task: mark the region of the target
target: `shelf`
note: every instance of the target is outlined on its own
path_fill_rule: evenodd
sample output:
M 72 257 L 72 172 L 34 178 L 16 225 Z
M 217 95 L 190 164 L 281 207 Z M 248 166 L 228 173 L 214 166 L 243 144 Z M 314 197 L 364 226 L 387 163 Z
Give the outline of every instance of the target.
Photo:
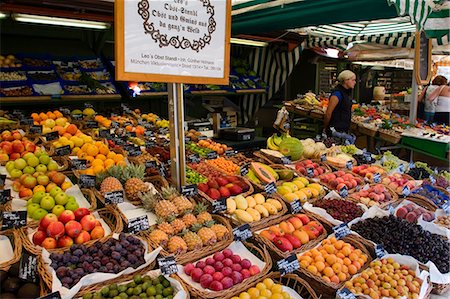
M 267 92 L 266 89 L 253 89 L 249 90 L 237 90 L 236 93 L 241 94 L 246 94 L 265 93 Z
M 121 94 L 109 94 L 107 95 L 63 95 L 59 98 L 53 98 L 50 96 L 37 96 L 15 97 L 4 97 L 0 98 L 0 102 L 3 104 L 15 104 L 35 102 L 49 102 L 53 101 L 57 102 L 62 101 L 67 101 L 74 100 L 72 101 L 81 100 L 87 100 L 85 101 L 94 100 L 106 100 L 121 99 Z

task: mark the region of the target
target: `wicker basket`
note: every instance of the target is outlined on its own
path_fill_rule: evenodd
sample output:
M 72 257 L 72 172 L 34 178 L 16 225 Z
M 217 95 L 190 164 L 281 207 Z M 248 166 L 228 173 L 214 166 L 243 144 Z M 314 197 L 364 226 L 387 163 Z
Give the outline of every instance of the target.
M 379 137 L 383 140 L 393 144 L 397 144 L 400 142 L 401 138 L 401 134 L 391 130 L 380 129 L 379 132 Z
M 213 245 L 204 246 L 198 250 L 190 251 L 183 253 L 176 254 L 170 253 L 164 248 L 160 251 L 160 255 L 164 256 L 168 256 L 173 255 L 175 258 L 178 264 L 184 264 L 198 260 L 206 256 L 211 254 L 213 252 L 217 252 L 222 250 L 229 246 L 233 239 L 232 228 L 229 223 L 225 218 L 218 215 L 212 215 L 214 220 L 217 224 L 221 224 L 225 226 L 229 230 L 229 234 L 225 236 L 222 240 L 217 242 Z M 151 247 L 156 248 L 160 246 L 151 241 L 148 234 L 146 234 L 147 240 Z
M 439 208 L 432 202 L 428 199 L 422 196 L 408 196 L 410 197 L 402 198 L 399 203 L 400 205 L 403 200 L 407 200 L 416 204 L 424 208 L 429 211 L 434 212 Z
M 295 165 L 300 162 L 307 161 L 305 160 L 310 160 L 311 162 L 316 163 L 320 166 L 326 169 L 324 173 L 329 173 L 333 171 L 331 167 L 327 164 L 319 159 L 300 159 L 302 160 L 294 161 L 293 160 L 292 164 Z M 295 169 L 293 169 L 298 175 L 307 177 L 307 175 L 306 173 L 304 174 L 300 172 Z
M 374 137 L 377 135 L 378 131 L 378 129 L 366 126 L 366 125 L 359 123 L 358 126 L 358 131 L 362 134 L 369 136 Z
M 254 189 L 252 184 L 245 178 L 243 177 L 239 177 L 239 179 L 246 183 L 246 185 L 250 188 L 246 192 L 239 194 L 245 197 L 250 195 L 254 193 Z M 203 198 L 207 200 L 208 202 L 212 204 L 215 200 L 208 196 L 207 194 L 200 190 L 198 190 L 198 194 Z
M 394 190 L 389 187 L 385 185 L 382 186 L 389 192 L 391 196 L 391 200 L 377 205 L 383 209 L 392 204 L 394 204 L 398 202 L 399 200 L 399 198 L 397 194 Z M 356 203 L 362 203 L 362 202 L 354 197 L 354 196 L 361 191 L 350 194 L 349 193 L 348 199 L 353 201 Z M 370 184 L 370 186 L 374 186 L 379 185 L 381 184 Z M 367 207 L 370 208 L 370 206 Z
M 89 241 L 83 244 L 88 246 L 94 243 L 99 242 L 104 242 L 110 238 L 115 233 L 120 233 L 123 229 L 123 225 L 121 217 L 117 211 L 109 208 L 102 208 L 97 211 L 102 219 L 104 220 L 111 230 L 110 234 L 98 239 Z M 38 229 L 38 222 L 33 224 L 29 225 L 27 230 L 22 230 L 20 236 L 24 246 L 26 250 L 33 254 L 38 255 L 42 254 L 42 247 L 34 245 L 32 241 L 29 239 L 28 234 L 34 230 Z M 67 251 L 71 248 L 57 248 L 55 249 L 49 249 L 49 253 Z
M 277 164 L 281 163 L 281 159 L 276 157 L 266 155 L 261 152 L 262 151 L 256 151 L 258 152 L 253 152 L 253 156 L 260 162 L 266 164 L 270 166 L 273 164 Z
M 312 109 L 309 114 L 310 116 L 310 117 L 318 119 L 323 119 L 325 114 L 324 114 L 323 110 L 320 110 L 316 108 L 314 109 Z
M 360 178 L 362 183 L 358 186 L 362 187 L 364 182 L 364 178 L 363 178 L 357 174 L 347 169 L 341 169 L 337 171 L 343 171 L 347 174 L 348 173 L 352 174 L 355 178 L 356 177 Z M 320 181 L 320 184 L 325 186 L 329 188 L 331 190 L 336 190 L 330 184 Z M 350 189 L 348 189 L 348 193 L 350 194 L 351 193 L 356 192 L 357 187 Z
M 325 227 L 323 231 L 316 239 L 312 240 L 298 248 L 292 251 L 288 252 L 284 252 L 279 249 L 273 242 L 264 237 L 260 236 L 260 234 L 254 234 L 256 240 L 261 243 L 265 245 L 268 249 L 277 255 L 273 258 L 277 260 L 280 258 L 287 258 L 293 254 L 297 254 L 303 252 L 312 248 L 316 246 L 320 242 L 327 237 L 327 231 Z M 285 216 L 278 218 L 276 224 L 280 223 L 289 219 L 294 216 L 290 215 L 285 215 Z M 311 213 L 305 212 L 311 220 L 319 221 Z M 265 227 L 268 228 L 269 226 Z
M 254 161 L 248 158 L 243 154 L 241 153 L 237 153 L 236 155 L 228 157 L 226 158 L 232 161 L 236 164 L 240 166 L 242 166 L 250 163 Z
M 239 293 L 248 289 L 251 285 L 265 277 L 272 267 L 272 261 L 268 251 L 265 246 L 261 248 L 249 243 L 244 242 L 245 246 L 254 254 L 261 260 L 267 264 L 263 270 L 262 268 L 260 273 L 254 276 L 248 278 L 241 283 L 230 288 L 222 291 L 216 292 L 211 291 L 211 292 L 200 289 L 195 288 L 190 284 L 185 282 L 177 275 L 175 278 L 185 284 L 190 293 L 193 298 L 200 298 L 204 299 L 215 298 L 228 298 L 233 296 L 233 294 Z M 214 252 L 210 252 L 209 255 L 213 253 Z
M 7 271 L 11 266 L 12 265 L 19 261 L 22 255 L 22 240 L 20 236 L 20 232 L 24 229 L 23 228 L 18 230 L 14 229 L 4 230 L 6 231 L 0 231 L 0 235 L 8 237 L 10 239 L 12 247 L 13 247 L 13 257 L 11 260 L 4 262 L 0 264 L 0 270 Z

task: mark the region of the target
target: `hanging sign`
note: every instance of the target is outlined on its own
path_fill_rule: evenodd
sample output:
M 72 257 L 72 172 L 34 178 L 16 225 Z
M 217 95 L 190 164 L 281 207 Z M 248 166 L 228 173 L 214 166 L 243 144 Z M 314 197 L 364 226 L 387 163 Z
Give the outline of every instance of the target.
M 414 71 L 416 80 L 418 85 L 424 85 L 428 84 L 431 78 L 432 60 L 432 44 L 431 40 L 426 37 L 425 32 L 421 31 L 422 32 L 416 32 L 415 45 L 415 50 Z
M 206 1 L 184 0 L 164 0 L 160 1 L 140 0 L 129 0 L 125 1 L 115 1 L 115 42 L 116 79 L 120 81 L 135 81 L 229 85 L 229 76 L 231 7 L 231 1 L 215 0 Z

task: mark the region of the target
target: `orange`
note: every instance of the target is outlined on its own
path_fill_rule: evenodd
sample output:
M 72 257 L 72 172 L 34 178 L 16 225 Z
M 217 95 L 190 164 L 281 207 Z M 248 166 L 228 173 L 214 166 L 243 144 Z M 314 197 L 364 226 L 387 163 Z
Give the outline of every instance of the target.
M 333 237 L 329 238 L 329 239 L 332 245 L 333 244 L 337 242 L 337 239 L 334 237 Z
M 349 256 L 351 254 L 351 250 L 349 246 L 344 246 L 341 250 L 342 254 L 346 255 L 344 256 Z
M 105 145 L 103 142 L 99 141 L 95 141 L 94 144 L 97 148 L 99 148 L 104 145 Z
M 354 252 L 349 255 L 350 260 L 354 261 L 358 260 L 359 257 L 358 254 L 357 254 Z
M 39 115 L 41 121 L 48 119 L 48 116 L 44 113 L 41 112 Z
M 48 119 L 49 118 L 55 120 L 56 119 L 56 115 L 52 112 L 47 112 Z
M 101 159 L 99 160 L 105 161 L 106 160 L 106 156 L 102 154 L 98 154 L 98 156 L 97 154 L 95 158 L 97 159 Z
M 340 273 L 342 269 L 342 268 L 341 264 L 337 263 L 336 263 L 332 265 L 332 268 L 335 273 Z
M 53 112 L 55 114 L 56 118 L 60 118 L 64 116 L 63 115 L 60 111 L 56 110 Z
M 348 258 L 344 258 L 343 261 L 346 266 L 348 266 L 352 264 L 352 261 Z
M 95 158 L 97 159 L 95 159 L 91 162 L 91 166 L 95 167 L 96 166 L 102 166 L 103 168 L 103 160 L 99 159 Z
M 322 278 L 326 283 L 330 283 L 331 282 L 330 278 L 326 276 L 322 276 Z
M 328 255 L 326 260 L 328 264 L 332 265 L 336 263 L 336 257 L 333 255 Z
M 314 260 L 316 262 L 324 262 L 325 260 L 325 258 L 321 255 L 319 255 L 315 257 Z
M 84 173 L 84 174 L 89 175 L 95 175 L 95 174 L 92 167 L 91 167 L 87 169 L 86 169 Z
M 115 164 L 118 166 L 126 167 L 124 166 L 126 166 L 126 162 L 124 161 L 120 161 Z
M 33 189 L 33 193 L 42 192 L 40 191 L 45 192 L 46 192 L 46 190 L 45 186 L 39 185 L 35 186 Z
M 341 240 L 338 240 L 334 245 L 336 249 L 340 250 L 344 246 L 345 242 Z
M 309 262 L 306 260 L 301 260 L 300 262 L 300 266 L 303 268 L 307 268 L 309 266 Z
M 126 131 L 131 132 L 132 132 L 133 127 L 129 125 L 125 127 Z
M 105 155 L 106 155 L 110 152 L 108 147 L 105 145 L 101 145 L 99 148 L 99 150 L 100 154 Z
M 95 157 L 98 153 L 99 151 L 97 147 L 93 145 L 91 145 L 87 148 L 86 153 L 89 155 Z
M 82 159 L 86 158 L 87 154 L 83 151 L 81 150 L 77 152 L 77 157 L 81 159 Z
M 92 167 L 93 168 L 93 172 L 96 174 L 100 173 L 100 172 L 104 171 L 104 167 L 101 165 L 97 165 Z
M 119 162 L 124 160 L 124 158 L 122 154 L 116 154 L 113 158 L 114 162 L 118 163 Z
M 36 113 L 32 113 L 31 116 L 32 117 L 34 121 L 39 121 L 40 119 L 38 114 Z
M 89 147 L 89 144 L 88 143 L 85 143 L 81 146 L 81 150 L 85 152 L 86 152 L 88 147 Z
M 361 269 L 362 266 L 359 262 L 355 261 L 352 263 L 358 270 Z
M 105 168 L 110 168 L 108 167 L 114 166 L 115 163 L 114 160 L 110 159 L 106 159 L 103 163 L 103 164 Z
M 109 159 L 113 159 L 116 155 L 116 153 L 112 151 L 108 151 L 110 152 L 105 156 Z

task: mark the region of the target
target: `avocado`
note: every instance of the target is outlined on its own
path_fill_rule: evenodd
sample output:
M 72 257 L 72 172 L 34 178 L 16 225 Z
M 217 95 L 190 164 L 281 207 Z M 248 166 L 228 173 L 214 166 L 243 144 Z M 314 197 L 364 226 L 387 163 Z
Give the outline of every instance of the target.
M 38 298 L 40 294 L 40 288 L 38 285 L 31 283 L 26 283 L 20 288 L 17 294 L 17 297 L 20 298 Z

